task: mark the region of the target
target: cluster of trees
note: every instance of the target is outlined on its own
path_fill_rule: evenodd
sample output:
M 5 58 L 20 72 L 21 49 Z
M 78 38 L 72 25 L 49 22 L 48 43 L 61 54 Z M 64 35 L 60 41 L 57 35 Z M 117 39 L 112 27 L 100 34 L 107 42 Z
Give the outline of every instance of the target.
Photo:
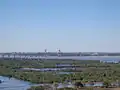
M 81 61 L 61 60 L 52 60 L 54 61 L 48 60 L 44 60 L 44 62 L 36 60 L 18 60 L 0 60 L 0 75 L 2 76 L 15 77 L 15 78 L 23 80 L 32 82 L 33 83 L 43 83 L 64 82 L 66 80 L 72 80 L 73 82 L 77 82 L 75 81 L 79 80 L 83 83 L 91 81 L 100 81 L 105 82 L 106 87 L 110 85 L 111 82 L 115 82 L 116 80 L 120 81 L 120 72 L 119 67 L 120 69 L 120 64 L 104 64 L 100 63 L 97 61 Z M 41 68 L 43 67 L 42 65 L 44 64 L 44 67 L 50 67 L 55 67 L 56 63 L 61 63 L 59 62 L 66 63 L 76 63 L 76 64 L 81 66 L 85 66 L 85 68 L 80 72 L 74 72 L 73 74 L 65 75 L 59 75 L 54 72 L 45 72 L 27 71 L 21 71 L 20 68 L 26 68 L 24 67 L 31 68 Z M 104 67 L 107 66 L 109 67 Z

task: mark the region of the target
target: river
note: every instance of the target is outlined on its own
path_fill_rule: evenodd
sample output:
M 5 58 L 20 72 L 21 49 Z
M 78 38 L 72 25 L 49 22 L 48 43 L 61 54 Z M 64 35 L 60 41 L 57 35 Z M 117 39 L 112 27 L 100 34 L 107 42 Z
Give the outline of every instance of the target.
M 6 77 L 0 76 L 0 80 L 1 80 L 4 82 L 0 83 L 0 90 L 26 90 L 32 86 L 33 86 L 44 85 L 42 84 L 31 84 L 28 82 L 20 80 L 18 80 L 14 78 L 8 79 L 10 78 Z M 65 86 L 60 83 L 58 87 L 58 88 L 63 87 Z M 55 88 L 50 84 L 46 84 L 49 85 L 53 88 Z M 74 86 L 70 84 L 70 85 L 67 86 L 72 87 Z
M 1 83 L 0 84 L 0 90 L 26 90 L 31 86 L 33 85 L 28 82 L 22 81 L 23 80 L 18 80 L 14 78 L 9 79 L 9 78 L 1 76 L 0 75 L 0 80 L 4 81 Z
M 120 60 L 120 56 L 60 56 L 62 57 L 54 56 L 50 56 L 44 57 L 40 56 L 36 57 L 37 56 L 30 57 L 29 55 L 26 59 L 25 56 L 20 56 L 22 57 L 18 56 L 15 56 L 16 59 L 19 58 L 23 59 L 21 60 L 27 59 L 31 59 L 29 58 L 34 59 L 69 59 L 82 60 Z M 8 56 L 4 56 L 4 58 L 10 58 Z M 13 57 L 14 56 L 10 57 L 13 58 Z M 1 54 L 0 57 L 1 59 Z
M 69 57 L 65 56 L 61 57 L 53 56 L 48 56 L 46 57 L 41 57 L 41 58 L 54 59 L 69 59 L 82 60 L 120 60 L 120 56 L 67 56 Z

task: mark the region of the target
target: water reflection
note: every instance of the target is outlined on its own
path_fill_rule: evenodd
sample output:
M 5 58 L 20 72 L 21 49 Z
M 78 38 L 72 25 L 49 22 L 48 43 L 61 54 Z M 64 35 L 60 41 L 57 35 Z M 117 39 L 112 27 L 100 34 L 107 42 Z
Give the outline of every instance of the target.
M 28 70 L 37 71 L 42 71 L 40 72 L 47 71 L 55 71 L 68 70 L 74 70 L 76 68 L 43 68 L 39 69 L 35 68 L 22 68 L 19 70 L 26 70 L 30 71 Z
M 32 85 L 28 82 L 22 81 L 21 80 L 17 80 L 13 78 L 10 79 L 6 77 L 0 76 L 0 80 L 4 81 L 0 84 L 0 90 L 27 90 L 27 88 L 28 88 Z

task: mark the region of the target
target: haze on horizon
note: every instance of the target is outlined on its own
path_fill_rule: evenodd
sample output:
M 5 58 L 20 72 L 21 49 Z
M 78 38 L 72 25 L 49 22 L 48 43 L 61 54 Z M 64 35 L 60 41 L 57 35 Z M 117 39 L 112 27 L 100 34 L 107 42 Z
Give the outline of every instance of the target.
M 45 50 L 43 49 L 46 49 L 51 52 L 55 52 L 57 49 L 61 49 L 61 51 L 66 52 L 116 52 L 120 52 L 120 0 L 67 0 L 1 0 L 0 3 L 0 52 L 41 52 Z

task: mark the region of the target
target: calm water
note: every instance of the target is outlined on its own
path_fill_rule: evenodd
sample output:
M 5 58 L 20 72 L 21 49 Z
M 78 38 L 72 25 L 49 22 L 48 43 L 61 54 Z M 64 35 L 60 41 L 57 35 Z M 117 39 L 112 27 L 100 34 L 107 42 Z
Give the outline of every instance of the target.
M 44 68 L 40 69 L 36 68 L 22 68 L 19 70 L 30 70 L 43 72 L 44 71 L 55 71 L 68 70 L 74 70 L 74 68 Z
M 120 60 L 120 56 L 60 56 L 62 57 L 54 56 L 49 56 L 45 57 L 39 56 L 38 57 L 34 56 L 32 57 L 30 57 L 30 58 L 35 59 L 41 58 L 46 59 L 70 59 L 83 60 Z M 26 56 L 21 56 L 22 59 L 26 58 L 24 57 Z M 18 56 L 16 56 L 16 58 L 21 58 Z M 7 58 L 9 56 L 3 56 Z M 11 56 L 12 58 L 14 57 L 12 56 Z M 28 55 L 28 60 L 29 58 L 29 57 Z M 1 59 L 1 54 L 0 57 Z
M 22 81 L 23 80 L 19 80 L 12 78 L 10 79 L 6 77 L 0 76 L 0 80 L 4 81 L 4 82 L 0 84 L 0 90 L 26 90 L 32 86 L 33 86 L 33 85 L 28 82 Z M 60 85 L 59 83 L 58 88 L 62 87 L 63 89 L 64 85 L 61 84 Z M 74 86 L 70 84 L 68 85 L 66 86 L 68 87 L 72 87 Z M 39 84 L 37 85 L 38 84 L 34 85 L 35 86 L 42 85 L 44 84 Z M 51 84 L 51 86 L 52 86 L 52 85 Z
M 120 56 L 71 56 L 65 57 L 67 56 L 63 57 L 57 57 L 53 56 L 49 56 L 45 58 L 52 59 L 70 59 L 83 60 L 120 60 Z M 42 58 L 44 58 L 43 56 Z
M 28 88 L 32 85 L 28 82 L 27 82 L 19 80 L 13 78 L 9 79 L 10 78 L 0 76 L 0 80 L 4 81 L 2 82 L 4 83 L 0 83 L 0 90 L 27 90 L 27 88 Z

